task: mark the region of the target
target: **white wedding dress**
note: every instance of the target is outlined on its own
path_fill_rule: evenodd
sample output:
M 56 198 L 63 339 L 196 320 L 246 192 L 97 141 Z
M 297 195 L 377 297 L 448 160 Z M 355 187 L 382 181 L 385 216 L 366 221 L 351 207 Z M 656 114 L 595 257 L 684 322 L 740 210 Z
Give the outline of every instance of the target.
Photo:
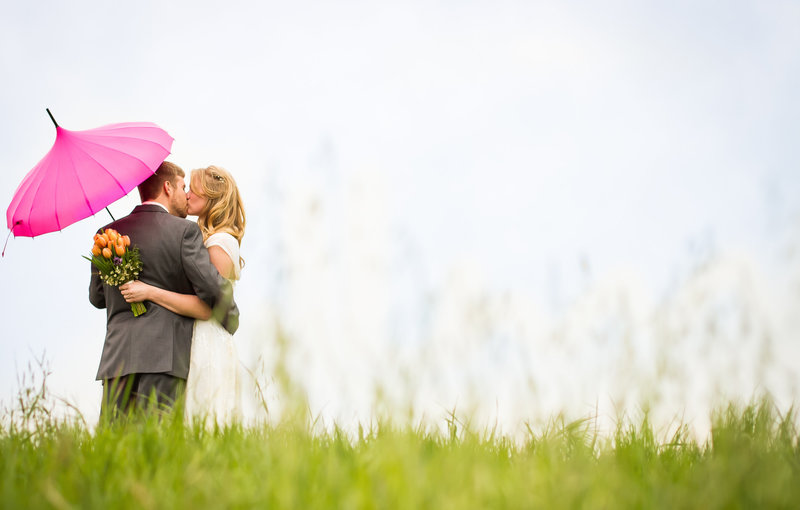
M 206 321 L 196 320 L 194 325 L 190 359 L 190 365 L 186 388 L 186 416 L 190 419 L 198 417 L 204 420 L 206 425 L 224 425 L 241 418 L 241 391 L 239 361 L 233 338 L 219 323 L 212 319 Z M 225 233 L 214 233 L 205 242 L 205 247 L 220 246 L 230 258 L 235 269 L 234 283 L 240 276 L 238 241 L 232 235 Z

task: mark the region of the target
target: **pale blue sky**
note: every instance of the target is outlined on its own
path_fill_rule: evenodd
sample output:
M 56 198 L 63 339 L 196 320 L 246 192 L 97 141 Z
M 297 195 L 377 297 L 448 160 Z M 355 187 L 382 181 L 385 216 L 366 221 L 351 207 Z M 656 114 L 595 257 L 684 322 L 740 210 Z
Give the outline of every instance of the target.
M 793 2 L 399 2 L 225 2 L 142 2 L 124 7 L 82 2 L 11 3 L 0 21 L 0 67 L 4 79 L 0 99 L 0 151 L 4 173 L 0 201 L 6 208 L 18 183 L 51 146 L 55 133 L 44 110 L 48 106 L 65 129 L 84 129 L 121 121 L 153 121 L 175 137 L 172 160 L 188 169 L 215 163 L 231 169 L 242 187 L 251 222 L 242 252 L 249 264 L 238 291 L 246 322 L 265 300 L 280 308 L 280 198 L 294 189 L 317 185 L 327 205 L 339 206 L 351 177 L 366 171 L 380 187 L 378 205 L 393 273 L 404 275 L 405 297 L 390 296 L 389 301 L 407 304 L 441 288 L 453 266 L 465 261 L 477 268 L 489 289 L 522 292 L 553 310 L 566 306 L 585 286 L 579 261 L 586 259 L 594 277 L 622 267 L 639 273 L 656 297 L 671 287 L 696 257 L 692 246 L 744 251 L 769 266 L 773 249 L 800 215 L 800 148 L 800 35 L 800 6 Z M 46 349 L 66 393 L 84 395 L 92 391 L 105 320 L 86 300 L 87 271 L 80 257 L 93 230 L 108 220 L 99 216 L 34 240 L 12 239 L 0 267 L 2 338 L 0 342 L 0 398 L 12 390 L 15 372 L 36 352 Z M 117 216 L 125 214 L 135 203 L 135 196 L 110 207 Z M 425 305 L 418 301 L 405 320 L 421 320 Z M 333 214 L 330 235 L 342 233 Z

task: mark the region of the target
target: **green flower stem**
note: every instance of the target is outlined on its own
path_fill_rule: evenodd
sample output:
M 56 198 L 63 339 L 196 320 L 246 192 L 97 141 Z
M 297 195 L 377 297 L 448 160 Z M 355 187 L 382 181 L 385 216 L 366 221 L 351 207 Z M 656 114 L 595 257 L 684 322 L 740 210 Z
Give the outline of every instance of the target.
M 137 317 L 145 313 L 146 309 L 143 303 L 141 302 L 137 302 L 135 303 L 131 303 L 131 309 L 135 317 Z

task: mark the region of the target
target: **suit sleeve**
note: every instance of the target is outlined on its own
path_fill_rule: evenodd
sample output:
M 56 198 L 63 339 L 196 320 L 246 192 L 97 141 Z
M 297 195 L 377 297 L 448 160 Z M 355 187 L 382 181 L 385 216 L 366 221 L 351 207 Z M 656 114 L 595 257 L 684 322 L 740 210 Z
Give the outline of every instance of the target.
M 107 308 L 106 307 L 103 282 L 99 277 L 99 272 L 90 261 L 91 272 L 91 276 L 89 288 L 89 300 L 92 305 L 99 309 Z
M 196 223 L 189 223 L 184 235 L 182 250 L 182 255 L 185 273 L 192 284 L 196 295 L 212 308 L 213 317 L 231 334 L 235 334 L 239 324 L 239 310 L 233 298 L 233 291 L 231 283 L 219 274 L 215 266 L 211 263 L 208 251 L 203 242 L 201 232 Z
M 195 294 L 212 308 L 216 305 L 222 294 L 222 279 L 218 272 L 211 262 L 208 252 L 203 243 L 201 231 L 196 224 L 187 222 L 187 227 L 184 231 L 183 235 L 181 253 L 182 261 L 185 273 L 193 287 Z
M 89 300 L 92 305 L 99 309 L 103 309 L 106 308 L 104 283 L 99 276 L 99 271 L 91 262 L 89 263 L 91 270 L 91 276 L 89 288 Z M 97 233 L 102 233 L 105 229 L 113 226 L 113 223 L 112 223 L 98 229 Z

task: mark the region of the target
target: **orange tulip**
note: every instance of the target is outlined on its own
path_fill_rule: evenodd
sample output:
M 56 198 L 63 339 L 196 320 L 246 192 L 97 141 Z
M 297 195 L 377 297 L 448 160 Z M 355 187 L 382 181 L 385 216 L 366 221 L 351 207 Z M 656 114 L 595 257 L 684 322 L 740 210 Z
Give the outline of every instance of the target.
M 112 252 L 110 248 L 106 247 L 102 249 L 102 253 L 105 258 L 110 259 L 112 256 Z
M 107 246 L 108 242 L 107 238 L 106 238 L 102 235 L 96 235 L 95 238 L 95 243 L 102 248 Z
M 117 243 L 116 245 L 115 243 L 115 251 L 117 255 L 117 256 L 122 257 L 125 253 L 125 249 L 124 244 Z
M 128 235 L 123 235 L 122 238 L 126 247 L 129 247 L 131 243 L 130 239 Z
M 100 256 L 102 252 L 102 248 L 96 244 L 93 246 L 91 251 L 94 256 Z

